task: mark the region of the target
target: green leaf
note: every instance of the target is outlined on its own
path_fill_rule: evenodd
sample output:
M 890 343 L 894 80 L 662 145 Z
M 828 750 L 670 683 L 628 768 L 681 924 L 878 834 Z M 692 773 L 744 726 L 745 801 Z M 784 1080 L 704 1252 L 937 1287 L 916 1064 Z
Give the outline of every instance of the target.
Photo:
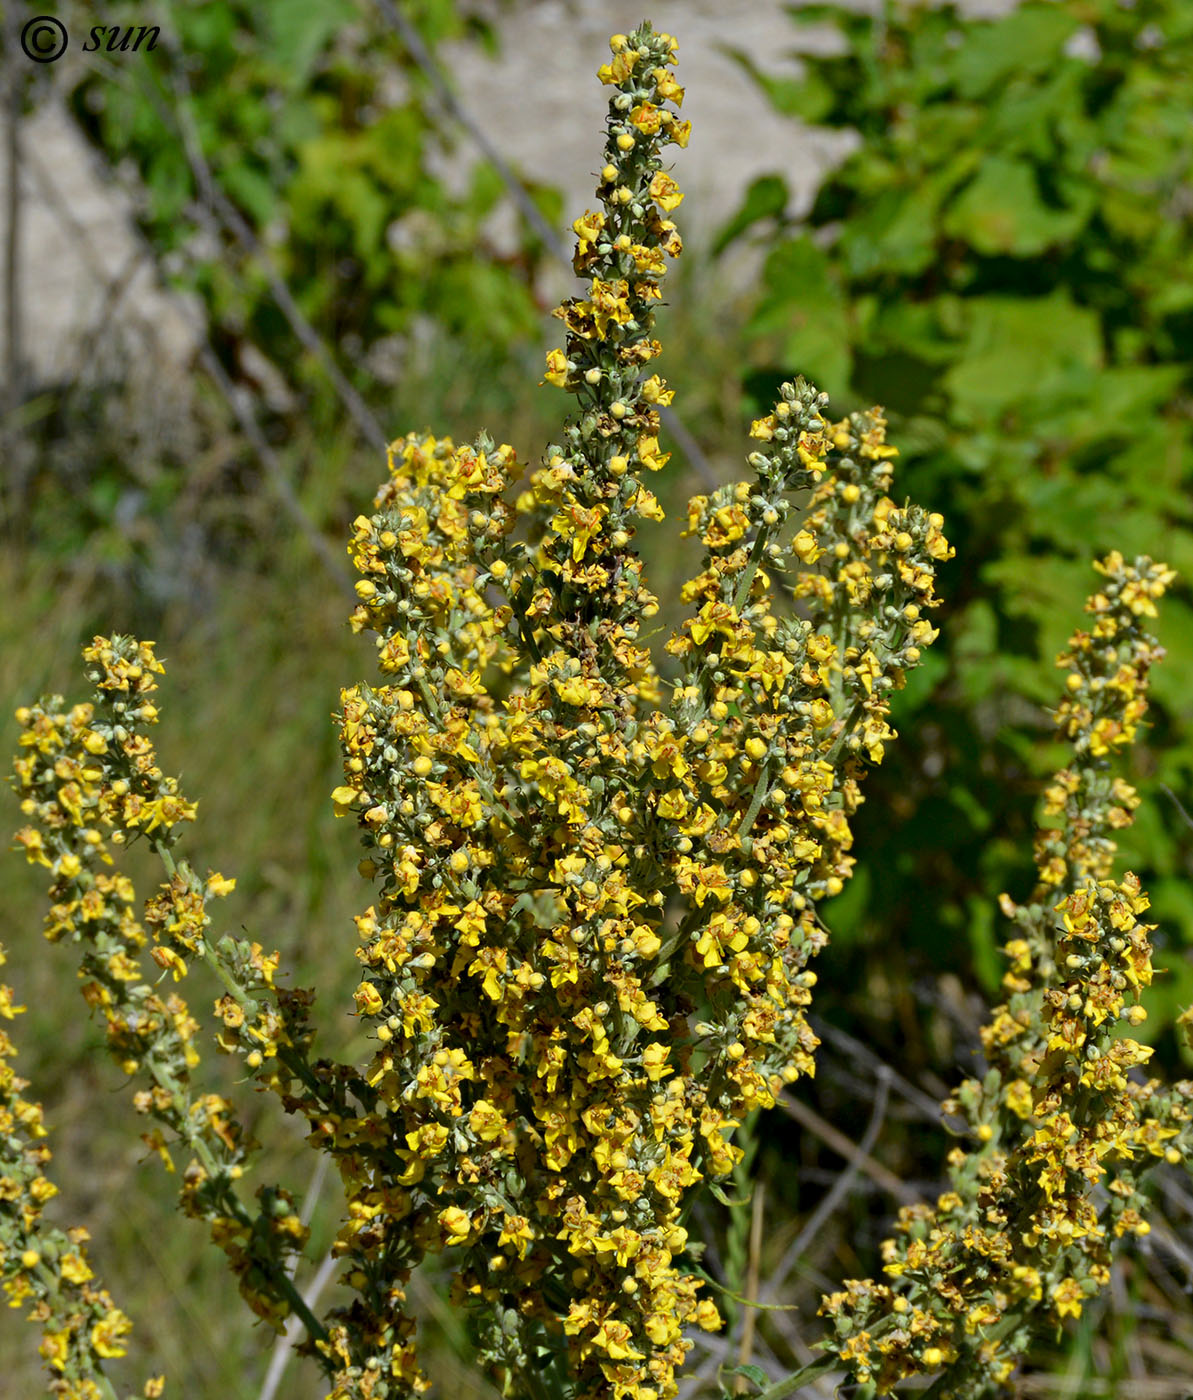
M 770 174 L 757 177 L 750 185 L 736 214 L 722 226 L 715 238 L 712 249 L 714 256 L 718 256 L 737 238 L 756 223 L 769 218 L 782 219 L 788 206 L 789 194 L 787 184 L 780 176 Z
M 380 180 L 396 191 L 411 192 L 418 179 L 424 133 L 422 120 L 418 112 L 410 107 L 397 107 L 386 112 L 369 127 L 360 139 L 360 158 Z
M 765 1389 L 769 1383 L 769 1376 L 758 1366 L 748 1363 L 742 1363 L 727 1372 L 729 1376 L 741 1375 L 752 1381 L 760 1390 Z
M 1062 58 L 1063 46 L 1080 23 L 1068 7 L 1037 1 L 1023 5 L 1007 17 L 991 22 L 969 23 L 962 32 L 966 37 L 954 57 L 952 67 L 959 95 L 965 98 L 974 98 L 997 92 L 1012 74 L 1045 73 Z
M 269 222 L 278 206 L 278 195 L 273 183 L 261 169 L 240 160 L 220 171 L 220 178 L 229 195 L 251 218 L 259 227 Z
M 1040 253 L 1051 246 L 1071 239 L 1086 221 L 1092 209 L 1092 197 L 1071 208 L 1053 208 L 1042 201 L 1033 167 L 1026 160 L 995 156 L 985 161 L 974 180 L 970 182 L 947 210 L 942 225 L 945 232 L 970 244 L 976 251 L 991 256 L 1003 255 L 1026 256 Z
M 841 1369 L 842 1364 L 836 1357 L 832 1356 L 810 1363 L 767 1388 L 753 1400 L 782 1400 L 804 1385 L 819 1377 L 835 1370 Z
M 711 1181 L 708 1188 L 713 1196 L 723 1205 L 729 1208 L 740 1207 L 750 1203 L 751 1195 L 747 1195 L 738 1200 L 733 1200 L 727 1196 L 722 1187 L 717 1182 Z
M 883 354 L 899 353 L 933 364 L 947 363 L 955 358 L 960 347 L 956 338 L 946 334 L 938 314 L 938 307 L 935 301 L 921 302 L 902 299 L 882 302 L 875 316 L 872 327 L 874 347 Z
M 836 282 L 830 276 L 828 255 L 805 236 L 779 244 L 769 255 L 763 273 L 764 297 L 747 330 L 758 335 L 781 330 L 786 332 L 782 354 L 789 376 L 801 374 L 831 394 L 842 394 L 848 386 L 851 366 L 850 339 L 845 300 Z
M 1058 555 L 1022 554 L 1010 553 L 986 564 L 982 570 L 982 582 L 999 590 L 999 609 L 1006 617 L 1021 618 L 1040 628 L 1035 653 L 1042 656 L 1054 655 L 1064 648 L 1072 628 L 1072 618 L 1081 615 L 1082 600 L 1089 593 L 1090 569 L 1086 558 L 1076 560 Z M 1054 704 L 1055 676 L 1034 662 L 1016 688 L 1033 689 L 1032 697 Z
M 1084 117 L 1082 84 L 1085 74 L 1081 64 L 1064 64 L 1046 81 L 1022 74 L 1013 74 L 994 106 L 982 105 L 983 131 L 987 150 L 1033 157 L 1043 165 L 1054 168 L 1064 162 L 1072 170 L 1088 179 L 1087 163 L 1091 148 L 1096 148 L 1098 136 L 1097 126 Z M 1057 142 L 1057 126 L 1062 123 L 1067 127 L 1063 145 Z M 1076 141 L 1079 132 L 1085 139 Z
M 302 86 L 328 40 L 356 17 L 355 7 L 346 0 L 273 0 L 264 8 L 269 30 L 267 49 L 270 57 L 289 78 L 288 86 L 295 89 Z
M 1117 547 L 1133 555 L 1132 544 L 1148 545 L 1151 532 L 1144 520 L 1133 519 L 1134 531 L 1119 519 L 1126 508 L 1134 504 L 1133 518 L 1138 512 L 1137 504 L 1126 499 L 1121 484 L 1103 475 L 1075 475 L 1066 472 L 1046 477 L 1032 477 L 1025 482 L 1023 494 L 1027 504 L 1033 532 L 1078 556 Z M 1153 529 L 1158 532 L 1161 526 L 1153 521 Z
M 746 1298 L 721 1284 L 698 1266 L 692 1266 L 690 1272 L 699 1277 L 723 1295 L 744 1306 L 763 1311 L 799 1311 L 798 1305 L 792 1304 L 783 1305 L 773 1304 L 766 1304 Z
M 1141 415 L 1159 412 L 1170 401 L 1185 377 L 1186 369 L 1184 365 L 1149 365 L 1108 368 L 1098 379 L 1098 420 L 1108 426 L 1120 423 L 1137 429 Z
M 964 299 L 960 304 L 961 321 L 968 322 L 967 344 L 958 362 L 945 374 L 943 383 L 963 419 L 978 421 L 996 418 L 1006 410 L 1071 392 L 1093 392 L 1095 375 L 1102 362 L 1101 329 L 1097 312 L 1075 305 L 1066 291 L 1044 298 L 988 297 Z
M 916 276 L 932 262 L 937 235 L 937 211 L 940 199 L 939 191 L 916 188 L 911 190 L 887 189 L 850 221 L 840 244 L 852 277 L 865 279 L 880 271 Z

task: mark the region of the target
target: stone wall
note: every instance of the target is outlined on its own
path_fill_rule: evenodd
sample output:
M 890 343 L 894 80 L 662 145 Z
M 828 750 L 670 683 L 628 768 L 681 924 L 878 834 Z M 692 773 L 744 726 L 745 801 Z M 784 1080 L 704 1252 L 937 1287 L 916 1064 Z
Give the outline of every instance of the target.
M 796 75 L 800 69 L 783 0 L 527 0 L 493 5 L 492 16 L 501 36 L 500 56 L 491 59 L 472 46 L 450 45 L 441 53 L 460 99 L 514 166 L 564 191 L 567 222 L 591 205 L 606 99 L 594 69 L 608 58 L 608 35 L 635 27 L 647 9 L 654 24 L 680 39 L 679 74 L 689 93 L 683 112 L 694 122 L 690 147 L 674 151 L 676 177 L 688 196 L 681 211 L 684 239 L 699 247 L 733 213 L 750 182 L 763 172 L 781 172 L 792 190 L 792 214 L 807 206 L 823 173 L 852 144 L 848 134 L 810 131 L 777 114 L 727 50 L 742 49 L 767 73 Z M 88 367 L 88 356 L 121 354 L 159 383 L 189 366 L 201 332 L 199 309 L 166 289 L 133 227 L 130 200 L 103 169 L 54 95 L 23 121 L 19 282 L 26 388 L 68 381 Z M 459 180 L 477 154 L 460 134 L 455 155 L 442 165 L 445 178 Z M 505 209 L 492 230 L 498 242 L 512 243 L 516 226 L 512 210 Z M 833 42 L 832 30 L 822 28 L 803 35 L 805 49 L 822 51 Z M 754 265 L 743 251 L 726 271 L 739 284 Z M 4 172 L 0 167 L 0 248 L 6 238 Z M 969 7 L 987 12 L 1008 9 L 1007 0 L 984 0 Z M 571 284 L 562 268 L 550 297 Z M 0 351 L 6 319 L 0 278 Z M 394 238 L 401 238 L 402 211 L 395 211 Z

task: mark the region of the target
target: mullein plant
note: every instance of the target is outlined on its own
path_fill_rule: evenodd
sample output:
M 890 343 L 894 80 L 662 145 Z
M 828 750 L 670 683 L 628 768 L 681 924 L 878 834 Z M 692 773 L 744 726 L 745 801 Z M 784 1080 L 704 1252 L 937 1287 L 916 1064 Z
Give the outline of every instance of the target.
M 952 556 L 938 515 L 891 499 L 892 462 L 879 409 L 833 421 L 825 397 L 800 379 L 751 427 L 750 479 L 690 500 L 686 533 L 704 544 L 701 568 L 681 591 L 690 616 L 666 644 L 672 679 L 657 671 L 641 627 L 659 612 L 632 544 L 639 519 L 663 519 L 645 475 L 663 467 L 658 412 L 674 395 L 651 366 L 662 350 L 652 333 L 666 262 L 682 249 L 671 215 L 682 198 L 660 152 L 688 141 L 672 38 L 645 25 L 610 42 L 608 135 L 595 210 L 576 220 L 575 268 L 587 286 L 557 310 L 567 338 L 547 356 L 546 380 L 575 396 L 578 407 L 527 482 L 512 447 L 412 434 L 390 446 L 388 479 L 353 529 L 357 631 L 375 631 L 380 681 L 344 690 L 337 719 L 345 762 L 335 808 L 358 819 L 373 898 L 358 918 L 356 1009 L 376 1048 L 361 1068 L 313 1057 L 309 992 L 278 985 L 278 955 L 211 929 L 211 908 L 235 883 L 213 871 L 202 878 L 175 849 L 197 810 L 159 765 L 151 738 L 160 661 L 151 642 L 99 636 L 83 651 L 94 698 L 70 707 L 56 695 L 24 709 L 13 781 L 27 821 L 16 841 L 52 878 L 46 937 L 79 949 L 84 990 L 148 1125 L 144 1140 L 180 1178 L 180 1203 L 226 1253 L 247 1303 L 274 1328 L 296 1313 L 336 1400 L 388 1400 L 425 1392 L 405 1286 L 425 1255 L 447 1251 L 455 1265 L 452 1302 L 473 1315 L 478 1357 L 507 1396 L 671 1400 L 694 1327 L 719 1328 L 685 1223 L 699 1190 L 731 1175 L 742 1155 L 734 1130 L 813 1066 L 810 960 L 827 939 L 816 906 L 846 881 L 861 778 L 892 740 L 888 701 L 933 639 L 934 568 Z M 1130 1042 L 1107 1040 L 1124 990 L 1147 980 L 1138 890 L 1108 884 L 1104 827 L 1124 824 L 1134 797 L 1075 768 L 1049 797 L 1071 816 L 1047 867 L 1069 892 L 1060 964 L 1042 905 L 1025 910 L 1012 997 L 988 1048 L 1007 1072 L 957 1096 L 982 1146 L 954 1162 L 956 1203 L 907 1217 L 898 1288 L 859 1283 L 829 1302 L 840 1340 L 816 1369 L 846 1365 L 880 1379 L 947 1366 L 994 1371 L 1022 1336 L 983 1312 L 988 1212 L 1037 1202 L 1016 1300 L 1056 1308 L 1101 1279 L 1095 1219 L 1077 1209 L 1077 1186 L 1109 1153 L 1181 1151 L 1180 1096 L 1129 1084 Z M 0 1279 L 41 1328 L 53 1393 L 82 1400 L 115 1397 L 103 1364 L 123 1351 L 128 1321 L 91 1277 L 79 1232 L 53 1231 L 39 1209 L 51 1195 L 39 1111 L 5 1070 L 0 1118 Z M 177 988 L 201 962 L 217 980 L 216 1040 L 255 1084 L 308 1121 L 310 1145 L 334 1158 L 347 1199 L 334 1249 L 350 1301 L 318 1318 L 292 1281 L 308 1233 L 281 1186 L 246 1191 L 255 1146 L 232 1102 L 200 1085 L 199 1023 Z M 1067 714 L 1096 760 L 1136 723 L 1147 648 L 1132 629 L 1169 575 L 1112 561 L 1093 643 L 1081 644 Z M 156 850 L 167 878 L 143 903 L 115 858 L 138 840 Z M 1133 1177 L 1116 1166 L 1116 1229 L 1141 1228 Z M 922 1240 L 960 1261 L 943 1290 Z M 1013 1157 L 1016 1123 L 1041 1127 Z M 959 1295 L 970 1310 L 950 1331 L 947 1310 Z
M 951 556 L 937 515 L 891 500 L 892 456 L 879 410 L 832 421 L 825 396 L 798 380 L 752 428 L 751 479 L 690 501 L 687 532 L 704 543 L 701 571 L 682 590 L 691 615 L 666 646 L 678 678 L 663 682 L 640 630 L 659 611 L 632 545 L 639 519 L 663 519 L 644 478 L 663 467 L 658 412 L 674 395 L 651 366 L 662 348 L 651 333 L 667 260 L 682 250 L 671 214 L 683 198 L 660 153 L 688 141 L 672 38 L 644 26 L 614 39 L 600 79 L 612 89 L 597 209 L 576 220 L 575 268 L 587 286 L 558 309 L 567 342 L 547 356 L 546 380 L 576 397 L 579 407 L 522 491 L 511 489 L 525 470 L 510 447 L 414 435 L 395 443 L 373 513 L 355 521 L 350 553 L 361 576 L 352 627 L 376 632 L 381 683 L 345 690 L 338 719 L 346 766 L 335 807 L 358 816 L 375 897 L 359 918 L 357 1010 L 376 1047 L 363 1069 L 311 1058 L 310 993 L 278 987 L 276 954 L 210 931 L 210 906 L 234 884 L 214 871 L 201 878 L 174 848 L 196 808 L 159 766 L 150 736 L 160 664 L 151 642 L 97 637 L 84 653 L 95 697 L 71 708 L 54 696 L 18 713 L 23 735 L 13 781 L 27 819 L 17 843 L 52 876 L 47 937 L 80 948 L 84 992 L 149 1124 L 144 1140 L 181 1174 L 181 1204 L 226 1252 L 248 1304 L 275 1327 L 296 1311 L 336 1397 L 397 1397 L 424 1391 L 404 1289 L 427 1253 L 453 1252 L 455 1303 L 474 1313 L 479 1357 L 507 1395 L 671 1398 L 692 1325 L 715 1330 L 722 1321 L 694 1269 L 685 1222 L 698 1186 L 730 1175 L 742 1152 L 730 1140 L 743 1118 L 813 1067 L 810 959 L 826 941 L 815 904 L 845 881 L 861 774 L 890 740 L 889 697 L 932 639 L 934 565 Z M 199 1086 L 198 1022 L 176 988 L 200 961 L 220 980 L 217 1043 L 310 1125 L 310 1142 L 335 1158 L 347 1203 L 335 1247 L 352 1301 L 317 1319 L 291 1281 L 307 1233 L 284 1189 L 264 1185 L 244 1199 L 253 1144 L 230 1101 Z M 6 1287 L 41 1322 L 58 1393 L 108 1396 L 102 1368 L 126 1327 L 98 1290 L 86 1308 L 73 1302 L 74 1253 L 40 1226 L 17 1176 L 0 1220 L 23 1222 L 0 1257 Z M 168 878 L 142 905 L 114 857 L 135 840 L 153 845 Z M 801 607 L 773 609 L 778 583 Z
M 1075 1317 L 1108 1282 L 1114 1241 L 1149 1233 L 1145 1174 L 1159 1163 L 1188 1163 L 1193 1152 L 1193 1081 L 1166 1086 L 1139 1073 L 1153 1052 L 1123 1032 L 1147 1019 L 1141 998 L 1153 977 L 1146 897 L 1133 873 L 1114 878 L 1115 832 L 1131 824 L 1139 798 L 1131 785 L 1111 771 L 1113 757 L 1132 742 L 1145 712 L 1148 668 L 1165 654 L 1143 625 L 1175 574 L 1144 556 L 1128 565 L 1117 550 L 1095 564 L 1105 583 L 1085 604 L 1093 626 L 1075 632 L 1057 662 L 1067 673 L 1055 723 L 1073 758 L 1048 784 L 1035 844 L 1038 884 L 1025 905 L 1003 894 L 999 904 L 1015 935 L 1006 943 L 1005 997 L 981 1032 L 986 1073 L 964 1082 L 943 1107 L 966 1142 L 948 1155 L 949 1189 L 933 1203 L 904 1208 L 882 1252 L 888 1282 L 851 1280 L 821 1303 L 833 1326 L 831 1357 L 883 1395 L 908 1375 L 940 1373 L 929 1393 L 974 1400 L 1007 1393 L 1010 1376 L 1038 1333 Z
M 950 555 L 938 515 L 891 500 L 892 456 L 879 411 L 832 421 L 825 396 L 799 381 L 752 428 L 751 479 L 690 501 L 687 531 L 704 542 L 702 567 L 681 593 L 692 614 L 666 645 L 679 676 L 664 683 L 641 631 L 658 610 L 633 544 L 639 521 L 663 519 L 646 477 L 664 466 L 657 410 L 674 396 L 652 365 L 661 348 L 651 333 L 667 260 L 681 253 L 672 213 L 682 198 L 660 152 L 689 138 L 673 73 L 675 40 L 646 26 L 611 40 L 612 60 L 598 75 L 613 89 L 596 209 L 576 220 L 575 269 L 588 285 L 557 309 L 567 340 L 547 355 L 547 380 L 575 397 L 578 407 L 521 494 L 509 495 L 522 470 L 511 447 L 413 434 L 390 447 L 389 479 L 354 528 L 358 630 L 374 631 L 382 683 L 345 690 L 340 718 L 346 780 L 333 797 L 358 818 L 376 898 L 360 917 L 358 1010 L 377 1040 L 367 1071 L 382 1141 L 402 1159 L 398 1175 L 373 1156 L 345 1178 L 350 1198 L 370 1203 L 365 1258 L 386 1279 L 428 1251 L 459 1250 L 452 1302 L 476 1310 L 480 1353 L 507 1394 L 669 1400 L 690 1342 L 684 1327 L 719 1328 L 722 1319 L 685 1261 L 687 1211 L 699 1185 L 728 1176 L 742 1154 L 731 1138 L 744 1117 L 812 1068 L 816 1042 L 804 1015 L 815 979 L 807 964 L 824 942 L 815 901 L 843 888 L 863 761 L 878 762 L 889 739 L 889 697 L 932 639 L 934 565 Z M 778 578 L 803 605 L 802 617 L 771 607 Z M 381 1298 L 364 1291 L 370 1333 L 389 1319 Z M 810 490 L 801 519 L 790 498 Z

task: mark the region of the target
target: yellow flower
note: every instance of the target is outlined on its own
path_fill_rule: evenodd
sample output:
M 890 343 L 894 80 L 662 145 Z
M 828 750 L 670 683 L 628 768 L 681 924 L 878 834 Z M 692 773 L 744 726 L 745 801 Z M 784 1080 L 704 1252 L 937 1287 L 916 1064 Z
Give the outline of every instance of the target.
M 597 71 L 597 75 L 602 83 L 607 85 L 624 83 L 631 74 L 638 60 L 638 54 L 634 51 L 623 50 L 617 53 L 612 63 L 607 65 L 602 65 Z
M 87 1282 L 95 1276 L 86 1261 L 81 1255 L 72 1251 L 63 1255 L 59 1262 L 59 1269 L 62 1274 L 70 1283 L 78 1285 Z
M 599 701 L 601 693 L 599 687 L 579 677 L 573 677 L 565 680 L 557 680 L 553 682 L 556 692 L 565 703 L 575 706 L 591 706 Z
M 674 391 L 666 387 L 665 382 L 656 374 L 649 377 L 641 386 L 641 396 L 647 402 L 653 404 L 670 405 L 674 399 Z
M 331 796 L 332 801 L 335 806 L 337 816 L 345 814 L 360 798 L 362 794 L 358 789 L 342 785 L 334 789 Z
M 483 1141 L 491 1142 L 499 1138 L 507 1131 L 508 1125 L 507 1120 L 495 1106 L 483 1097 L 475 1102 L 469 1114 L 469 1126 Z
M 651 198 L 667 213 L 672 212 L 682 201 L 684 196 L 672 178 L 663 171 L 657 171 L 652 178 L 649 190 Z
M 574 502 L 551 519 L 551 528 L 564 539 L 571 541 L 571 558 L 578 562 L 583 556 L 591 540 L 599 533 L 603 519 L 607 512 L 606 507 L 600 506 L 589 509 Z
M 383 1010 L 385 1003 L 374 984 L 367 982 L 361 982 L 354 994 L 354 1000 L 361 1015 L 376 1016 Z
M 606 217 L 603 211 L 594 212 L 586 211 L 584 215 L 574 221 L 572 226 L 579 239 L 589 242 L 595 242 L 605 226 Z
M 637 440 L 636 447 L 638 460 L 645 469 L 654 471 L 661 470 L 666 464 L 670 457 L 671 453 L 660 453 L 657 437 L 650 435 L 642 435 Z
M 92 1347 L 99 1356 L 106 1359 L 125 1355 L 126 1349 L 122 1340 L 132 1329 L 132 1323 L 122 1311 L 116 1308 L 111 1308 L 104 1317 L 91 1328 L 90 1338 Z
M 639 103 L 631 112 L 629 120 L 640 131 L 645 135 L 652 136 L 656 135 L 660 129 L 661 123 L 661 115 L 660 109 L 648 102 Z
M 1065 1316 L 1080 1317 L 1085 1296 L 1079 1283 L 1071 1278 L 1066 1278 L 1054 1287 L 1051 1296 L 1058 1317 L 1063 1319 Z
M 644 518 L 659 521 L 665 519 L 664 511 L 653 493 L 643 486 L 640 486 L 634 498 L 634 503 L 639 514 Z
M 569 371 L 568 367 L 567 358 L 563 350 L 557 348 L 546 353 L 547 370 L 544 377 L 544 381 L 560 388 L 565 387 Z
M 472 1221 L 467 1212 L 455 1206 L 450 1206 L 439 1212 L 438 1219 L 444 1233 L 444 1242 L 449 1245 L 462 1244 L 472 1232 Z

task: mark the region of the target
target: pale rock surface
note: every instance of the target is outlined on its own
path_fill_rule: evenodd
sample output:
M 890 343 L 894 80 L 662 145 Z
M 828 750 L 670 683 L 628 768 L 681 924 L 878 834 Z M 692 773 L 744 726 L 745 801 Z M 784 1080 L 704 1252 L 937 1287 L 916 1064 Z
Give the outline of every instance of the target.
M 682 114 L 694 123 L 689 149 L 672 148 L 675 175 L 687 197 L 678 214 L 688 245 L 707 244 L 758 175 L 777 171 L 789 182 L 792 215 L 806 209 L 823 174 L 848 151 L 854 139 L 848 133 L 811 131 L 773 111 L 761 90 L 724 50 L 742 49 L 767 73 L 796 76 L 795 32 L 781 0 L 523 0 L 514 6 L 493 4 L 492 17 L 501 37 L 501 53 L 492 59 L 468 45 L 449 45 L 440 53 L 462 102 L 516 169 L 563 190 L 567 223 L 591 206 L 608 92 L 595 79 L 595 68 L 608 59 L 608 35 L 633 28 L 648 13 L 654 25 L 680 39 L 678 75 L 688 92 Z M 89 354 L 119 354 L 159 387 L 183 380 L 203 335 L 199 308 L 165 287 L 134 229 L 130 198 L 103 173 L 63 106 L 52 98 L 22 123 L 21 256 L 20 279 L 26 387 L 60 383 L 88 369 Z M 444 178 L 461 181 L 476 155 L 467 137 L 457 133 L 455 154 L 443 162 Z M 726 284 L 740 288 L 754 273 L 758 262 L 747 246 L 725 265 Z M 504 206 L 491 231 L 495 242 L 511 243 L 517 229 L 512 209 Z M 802 35 L 805 51 L 824 51 L 834 42 L 830 29 L 817 28 Z M 971 9 L 988 13 L 1009 9 L 1008 0 L 972 0 Z M 574 280 L 561 268 L 546 294 L 566 294 Z M 6 239 L 4 169 L 0 166 L 0 248 Z M 3 285 L 0 278 L 0 339 L 4 333 Z M 401 214 L 396 215 L 393 236 L 401 238 Z
M 22 348 L 28 387 L 60 383 L 91 373 L 95 355 L 117 358 L 164 383 L 190 363 L 202 322 L 200 308 L 164 286 L 148 251 L 137 238 L 129 202 L 96 167 L 95 158 L 64 107 L 52 98 L 21 122 L 20 256 L 19 277 Z M 7 192 L 0 199 L 0 247 L 7 238 Z M 0 278 L 0 337 L 7 323 L 3 282 Z M 0 142 L 8 139 L 0 124 Z

